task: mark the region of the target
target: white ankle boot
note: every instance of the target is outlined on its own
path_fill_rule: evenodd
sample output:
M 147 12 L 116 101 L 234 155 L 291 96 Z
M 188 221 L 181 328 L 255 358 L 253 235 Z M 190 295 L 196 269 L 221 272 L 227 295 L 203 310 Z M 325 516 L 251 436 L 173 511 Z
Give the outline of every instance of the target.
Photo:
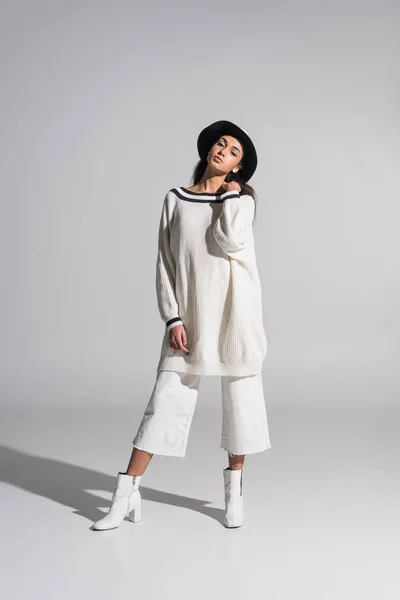
M 118 527 L 127 515 L 132 522 L 140 521 L 142 517 L 141 502 L 141 496 L 139 487 L 142 476 L 130 476 L 125 473 L 119 472 L 117 478 L 117 483 L 111 501 L 111 505 L 108 513 L 100 520 L 93 524 L 93 529 L 98 530 L 105 530 Z
M 225 494 L 225 510 L 224 525 L 227 527 L 240 527 L 244 521 L 244 509 L 242 483 L 243 481 L 243 469 L 231 470 L 228 468 L 223 470 Z

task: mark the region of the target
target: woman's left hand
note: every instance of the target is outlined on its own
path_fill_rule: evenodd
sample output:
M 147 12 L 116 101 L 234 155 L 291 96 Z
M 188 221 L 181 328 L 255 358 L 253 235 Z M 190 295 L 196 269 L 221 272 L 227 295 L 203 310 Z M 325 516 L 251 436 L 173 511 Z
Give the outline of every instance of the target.
M 241 188 L 237 181 L 230 181 L 228 182 L 224 182 L 222 185 L 223 188 L 227 191 L 241 191 Z

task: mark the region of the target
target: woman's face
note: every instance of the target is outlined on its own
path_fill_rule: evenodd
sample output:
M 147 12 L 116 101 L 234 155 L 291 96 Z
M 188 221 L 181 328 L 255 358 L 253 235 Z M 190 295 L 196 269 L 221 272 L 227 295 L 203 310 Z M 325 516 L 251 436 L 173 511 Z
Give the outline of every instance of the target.
M 229 135 L 225 135 L 220 137 L 217 141 L 211 148 L 208 155 L 208 163 L 213 166 L 215 171 L 222 174 L 227 174 L 237 167 L 243 156 L 243 149 L 239 141 L 235 138 Z

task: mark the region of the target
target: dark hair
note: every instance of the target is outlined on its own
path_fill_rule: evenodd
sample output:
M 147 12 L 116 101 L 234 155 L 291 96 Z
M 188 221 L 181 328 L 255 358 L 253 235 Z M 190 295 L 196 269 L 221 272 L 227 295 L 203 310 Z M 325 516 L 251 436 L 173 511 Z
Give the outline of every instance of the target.
M 225 179 L 225 182 L 233 181 L 237 181 L 241 188 L 241 194 L 249 195 L 253 197 L 255 204 L 255 211 L 253 223 L 256 215 L 256 208 L 257 204 L 256 199 L 256 193 L 254 189 L 251 185 L 244 181 L 240 177 L 240 170 L 236 173 L 228 173 Z M 191 184 L 194 185 L 198 183 L 201 179 L 207 167 L 208 163 L 206 158 L 204 159 L 200 159 L 194 167 L 191 179 Z

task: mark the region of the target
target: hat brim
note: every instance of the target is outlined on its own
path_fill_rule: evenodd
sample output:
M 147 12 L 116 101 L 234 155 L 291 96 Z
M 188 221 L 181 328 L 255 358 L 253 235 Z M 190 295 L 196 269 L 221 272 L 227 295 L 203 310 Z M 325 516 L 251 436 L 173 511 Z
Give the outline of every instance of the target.
M 200 133 L 197 140 L 197 147 L 199 155 L 201 159 L 206 159 L 208 153 L 213 144 L 223 135 L 230 135 L 239 140 L 243 147 L 244 153 L 241 170 L 240 171 L 240 176 L 243 181 L 248 181 L 254 173 L 257 167 L 258 160 L 256 150 L 254 144 L 246 131 L 241 128 L 232 122 L 225 120 L 219 120 L 204 128 Z

